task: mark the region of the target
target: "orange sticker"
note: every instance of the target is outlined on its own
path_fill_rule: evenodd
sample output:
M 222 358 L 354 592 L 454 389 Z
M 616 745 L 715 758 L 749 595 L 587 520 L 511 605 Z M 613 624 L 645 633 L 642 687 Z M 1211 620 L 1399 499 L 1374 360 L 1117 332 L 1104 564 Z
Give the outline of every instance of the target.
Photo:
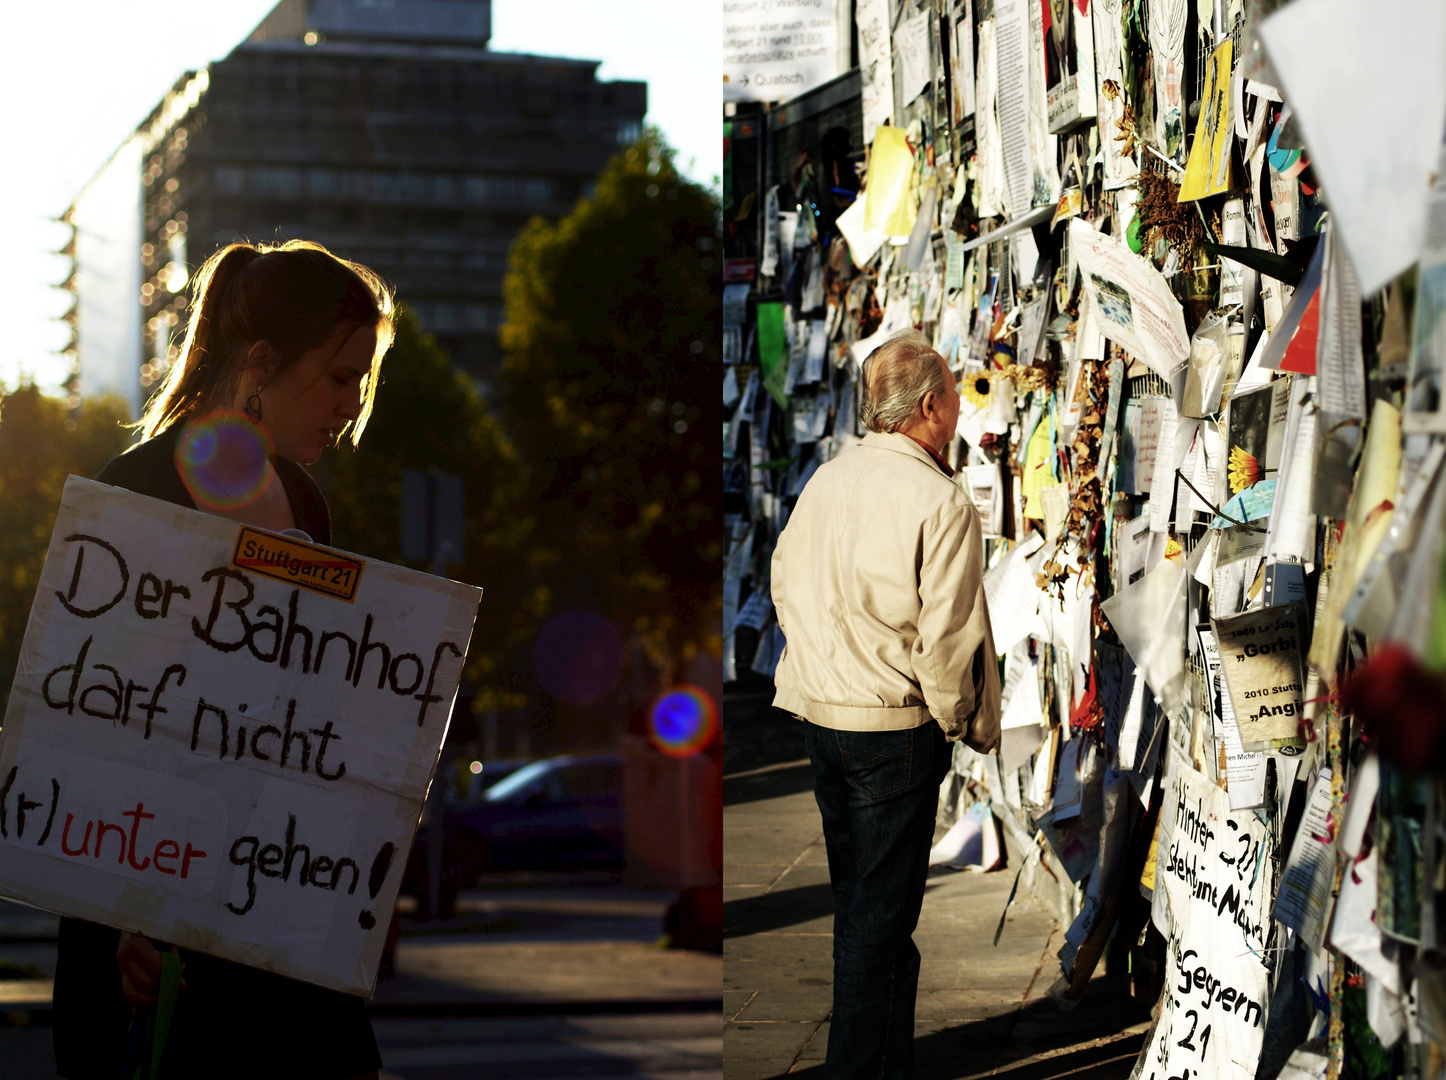
M 364 566 L 362 561 L 347 557 L 323 547 L 243 526 L 239 534 L 232 562 L 236 569 L 266 577 L 352 603 L 356 594 Z

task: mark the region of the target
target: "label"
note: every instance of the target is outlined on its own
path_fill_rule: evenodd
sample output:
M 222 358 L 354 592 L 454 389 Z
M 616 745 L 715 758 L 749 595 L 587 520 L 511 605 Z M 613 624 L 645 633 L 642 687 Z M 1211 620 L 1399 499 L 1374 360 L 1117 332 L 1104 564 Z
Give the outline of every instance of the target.
M 231 565 L 236 569 L 266 577 L 351 603 L 355 598 L 365 563 L 325 548 L 244 526 L 239 533 Z
M 1303 716 L 1303 678 L 1299 628 L 1303 618 L 1299 605 L 1283 605 L 1214 621 L 1227 685 L 1244 747 L 1249 750 L 1276 740 L 1299 738 L 1298 724 Z
M 751 282 L 755 279 L 756 261 L 753 257 L 745 258 L 724 258 L 723 263 L 723 281 L 728 282 Z

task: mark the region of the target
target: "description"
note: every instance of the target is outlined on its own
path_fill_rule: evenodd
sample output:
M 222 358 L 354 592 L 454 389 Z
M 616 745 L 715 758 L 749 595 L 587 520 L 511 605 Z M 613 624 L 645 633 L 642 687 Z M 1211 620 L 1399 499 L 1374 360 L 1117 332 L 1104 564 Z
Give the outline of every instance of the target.
M 370 992 L 408 846 L 444 737 L 480 593 L 477 589 L 260 530 L 73 477 L 67 484 L 29 621 L 0 739 L 0 893 L 28 903 L 358 995 Z

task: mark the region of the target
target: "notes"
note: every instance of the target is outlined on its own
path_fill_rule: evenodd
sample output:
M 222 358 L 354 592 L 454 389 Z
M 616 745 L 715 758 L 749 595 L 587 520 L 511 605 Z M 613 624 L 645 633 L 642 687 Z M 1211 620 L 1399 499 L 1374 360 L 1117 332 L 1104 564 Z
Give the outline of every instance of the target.
M 1167 531 L 1176 485 L 1177 442 L 1176 435 L 1180 420 L 1172 398 L 1152 397 L 1146 400 L 1142 426 L 1142 435 L 1148 429 L 1154 429 L 1155 448 L 1151 479 L 1149 510 L 1151 532 L 1162 533 Z
M 1233 125 L 1231 118 L 1230 74 L 1233 42 L 1228 38 L 1212 52 L 1207 66 L 1199 116 L 1185 174 L 1181 183 L 1180 201 L 1193 201 L 1228 190 L 1232 183 L 1232 159 Z
M 825 320 L 812 320 L 807 323 L 804 375 L 801 380 L 806 383 L 816 383 L 823 378 L 825 357 L 828 343 L 827 324 Z
M 1135 583 L 1145 576 L 1148 568 L 1148 556 L 1151 546 L 1150 518 L 1147 514 L 1116 524 L 1117 561 L 1116 590 Z
M 1151 5 L 1148 23 L 1148 34 L 1154 79 L 1156 112 L 1154 141 L 1156 149 L 1172 160 L 1179 160 L 1185 148 L 1182 84 L 1185 74 L 1184 58 L 1186 25 L 1188 17 L 1187 0 L 1157 0 Z
M 1027 636 L 1036 624 L 1037 604 L 1040 594 L 1027 561 L 1045 543 L 1038 533 L 1030 532 L 1027 538 L 1012 548 L 997 565 L 985 574 L 983 584 L 990 613 L 995 644 L 999 654 L 1004 655 Z
M 1326 411 L 1343 416 L 1364 418 L 1366 411 L 1365 380 L 1361 336 L 1361 294 L 1351 262 L 1332 227 L 1323 241 L 1326 247 L 1321 302 L 1320 326 L 1316 357 L 1317 384 L 1321 407 Z
M 1446 432 L 1446 379 L 1442 376 L 1446 361 L 1446 172 L 1438 167 L 1438 179 L 1431 192 L 1426 237 L 1418 272 L 1410 339 L 1407 390 L 1403 413 L 1403 430 L 1410 432 Z M 1401 304 L 1403 290 L 1399 288 L 1393 296 L 1393 309 Z
M 888 238 L 886 233 L 879 231 L 871 231 L 865 227 L 867 196 L 866 190 L 837 218 L 836 225 L 847 243 L 851 259 L 856 267 L 861 269 L 867 265 Z
M 1072 252 L 1078 259 L 1084 285 L 1101 321 L 1100 330 L 1163 377 L 1169 380 L 1190 354 L 1190 344 L 1181 308 L 1165 278 L 1118 239 L 1098 233 L 1090 224 L 1077 218 L 1069 223 L 1069 240 Z
M 881 233 L 888 236 L 909 236 L 917 214 L 913 197 L 914 161 L 904 130 L 886 125 L 876 132 L 871 153 L 863 227 L 865 233 Z
M 1441 64 L 1441 42 L 1446 39 L 1446 7 L 1431 0 L 1376 0 L 1367 19 L 1353 0 L 1296 0 L 1262 21 L 1259 32 L 1288 101 L 1300 120 L 1314 170 L 1330 196 L 1332 214 L 1353 261 L 1362 294 L 1368 297 L 1417 260 L 1425 230 L 1428 188 L 1446 124 L 1446 65 Z
M 1138 582 L 1122 590 L 1099 606 L 1169 715 L 1176 713 L 1184 699 L 1186 596 L 1186 575 L 1181 560 L 1164 560 Z
M 903 103 L 908 104 L 929 85 L 931 68 L 929 50 L 929 38 L 932 21 L 932 12 L 917 13 L 900 25 L 896 35 L 896 45 L 901 67 L 900 80 Z
M 1139 738 L 1143 722 L 1145 683 L 1140 671 L 1136 668 L 1132 674 L 1131 690 L 1123 716 L 1118 747 L 1117 767 L 1123 770 L 1135 770 Z
M 1134 158 L 1124 152 L 1120 124 L 1125 112 L 1125 94 L 1119 89 L 1123 86 L 1121 22 L 1119 9 L 1097 1 L 1089 6 L 1093 27 L 1097 81 L 1098 137 L 1102 148 L 1104 164 L 1104 187 L 1108 190 L 1119 189 L 1131 182 L 1138 173 L 1138 165 Z M 1105 89 L 1107 83 L 1112 84 L 1113 94 Z
M 1212 520 L 1210 528 L 1223 529 L 1236 525 L 1244 525 L 1265 517 L 1269 514 L 1274 501 L 1277 484 L 1276 479 L 1260 480 L 1248 488 L 1231 497 L 1221 509 L 1221 513 Z
M 1021 482 L 1025 517 L 1043 520 L 1044 510 L 1039 498 L 1041 490 L 1046 486 L 1054 483 L 1052 464 L 1052 441 L 1051 436 L 1052 414 L 1047 414 L 1041 420 L 1028 440 Z
M 1275 559 L 1292 559 L 1303 564 L 1313 560 L 1315 544 L 1315 520 L 1310 511 L 1318 414 L 1317 408 L 1305 404 L 1311 388 L 1309 380 L 1299 379 L 1293 385 L 1277 484 L 1271 510 L 1266 554 Z
M 1266 771 L 1265 753 L 1245 749 L 1242 744 L 1229 692 L 1222 684 L 1220 652 L 1212 630 L 1201 626 L 1197 631 L 1205 667 L 1205 690 L 1209 698 L 1210 710 L 1217 720 L 1216 739 L 1224 744 L 1230 806 L 1232 810 L 1257 808 L 1264 804 Z
M 805 93 L 839 74 L 835 9 L 831 7 L 812 7 L 807 22 L 796 18 L 797 7 L 788 0 L 754 0 L 744 3 L 732 3 L 724 5 L 722 65 L 723 69 L 723 93 L 725 101 L 768 101 Z
M 1003 503 L 998 466 L 993 464 L 966 467 L 959 471 L 960 479 L 979 515 L 982 535 L 989 538 L 1001 534 Z
M 1334 826 L 1331 820 L 1331 769 L 1320 770 L 1312 788 L 1287 861 L 1272 913 L 1277 920 L 1298 932 L 1314 952 L 1321 952 L 1334 882 L 1335 859 Z
M 1225 680 L 1239 728 L 1242 745 L 1248 748 L 1273 748 L 1276 740 L 1296 740 L 1302 711 L 1304 675 L 1302 653 L 1304 611 L 1299 605 L 1282 605 L 1215 620 L 1213 626 L 1218 639 Z
M 1173 405 L 1159 396 L 1148 396 L 1140 401 L 1138 425 L 1134 438 L 1135 489 L 1146 494 L 1152 491 L 1156 460 L 1160 446 L 1165 416 L 1173 411 Z M 1172 431 L 1170 443 L 1174 443 Z
M 1039 500 L 1043 513 L 1046 540 L 1056 541 L 1061 538 L 1062 528 L 1069 509 L 1070 501 L 1069 483 L 1052 483 L 1041 487 L 1039 491 Z
M 1401 460 L 1400 412 L 1386 400 L 1378 399 L 1375 404 L 1338 551 L 1329 595 L 1324 611 L 1315 624 L 1310 655 L 1310 664 L 1332 685 L 1343 632 L 1343 614 L 1357 584 L 1391 525 L 1393 515 L 1384 511 L 1396 496 Z
M 1022 217 L 1031 207 L 1032 181 L 1029 140 L 1029 0 L 994 0 L 994 23 L 996 38 L 998 127 L 1001 143 L 1005 198 L 1010 218 Z
M 952 33 L 949 54 L 952 67 L 952 83 L 953 89 L 952 114 L 955 125 L 960 126 L 976 112 L 974 17 L 973 0 L 956 0 L 951 21 Z
M 1221 276 L 1219 304 L 1226 308 L 1244 303 L 1246 269 L 1234 260 L 1222 258 L 1220 270 Z M 1222 206 L 1221 243 L 1225 246 L 1245 246 L 1246 234 L 1244 201 L 1238 197 L 1225 200 Z
M 865 144 L 873 143 L 878 126 L 891 119 L 894 111 L 892 56 L 889 0 L 857 0 L 855 19 L 857 29 L 863 117 L 863 138 Z

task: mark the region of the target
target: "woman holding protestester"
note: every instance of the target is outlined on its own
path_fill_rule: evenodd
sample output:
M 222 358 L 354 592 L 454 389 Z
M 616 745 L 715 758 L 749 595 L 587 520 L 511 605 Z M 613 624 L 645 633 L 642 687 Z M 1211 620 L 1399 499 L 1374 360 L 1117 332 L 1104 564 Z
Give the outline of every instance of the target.
M 189 326 L 183 349 L 138 423 L 146 440 L 109 463 L 97 478 L 102 482 L 277 532 L 293 530 L 320 544 L 330 544 L 330 521 L 324 497 L 305 469 L 345 433 L 356 443 L 370 413 L 382 361 L 393 335 L 391 292 L 376 274 L 313 243 L 292 241 L 279 245 L 230 244 L 209 258 L 196 274 Z M 363 999 L 198 953 L 183 952 L 184 974 L 161 1060 L 161 1077 L 305 1077 L 317 1080 L 376 1077 L 380 1058 Z M 163 949 L 145 937 L 75 920 L 62 919 L 55 984 L 53 1034 L 59 1075 L 75 1080 L 112 1080 L 131 1070 L 137 1036 L 132 1015 L 155 1005 L 161 984 Z

